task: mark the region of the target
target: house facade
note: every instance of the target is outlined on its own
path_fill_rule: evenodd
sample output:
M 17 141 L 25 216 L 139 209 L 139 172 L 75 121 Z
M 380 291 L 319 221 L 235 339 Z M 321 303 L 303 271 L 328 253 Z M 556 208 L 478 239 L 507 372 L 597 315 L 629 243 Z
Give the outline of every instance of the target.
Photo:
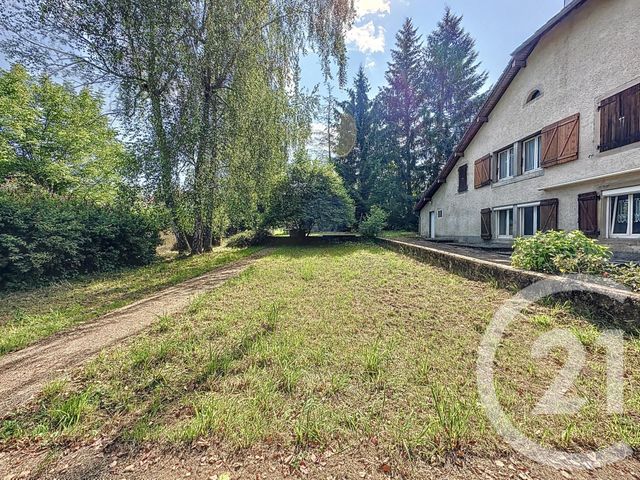
M 560 12 L 513 53 L 510 63 L 438 178 L 424 193 L 416 206 L 420 214 L 420 233 L 423 237 L 471 243 L 510 244 L 515 237 L 532 235 L 538 230 L 581 230 L 620 251 L 640 252 L 640 2 L 636 0 L 572 0 Z

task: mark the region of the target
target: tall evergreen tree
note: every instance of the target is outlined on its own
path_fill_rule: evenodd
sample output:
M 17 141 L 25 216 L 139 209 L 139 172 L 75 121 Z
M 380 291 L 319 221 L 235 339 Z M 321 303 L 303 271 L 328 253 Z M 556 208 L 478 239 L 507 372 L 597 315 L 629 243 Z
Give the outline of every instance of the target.
M 422 125 L 423 103 L 420 89 L 422 45 L 420 36 L 411 19 L 407 18 L 396 37 L 396 46 L 391 52 L 391 59 L 386 74 L 387 86 L 381 91 L 382 117 L 382 127 L 387 138 L 384 142 L 389 150 L 386 154 L 391 156 L 397 167 L 396 171 L 405 207 L 402 222 L 404 227 L 414 226 L 416 220 L 412 207 L 415 198 L 421 187 L 419 171 L 422 163 Z
M 334 159 L 336 169 L 343 179 L 348 191 L 356 206 L 356 217 L 358 221 L 367 214 L 370 206 L 369 201 L 373 186 L 375 169 L 370 154 L 370 138 L 372 127 L 372 103 L 369 97 L 370 85 L 363 67 L 361 66 L 354 80 L 353 88 L 348 90 L 348 100 L 340 103 L 338 112 L 340 127 L 338 131 L 338 152 L 343 154 Z
M 484 100 L 486 96 L 479 94 L 489 76 L 485 71 L 481 71 L 474 40 L 462 27 L 462 16 L 457 16 L 447 7 L 443 17 L 436 28 L 427 39 L 423 54 L 423 64 L 421 84 L 426 104 L 425 121 L 427 155 L 428 161 L 426 167 L 426 183 L 430 183 L 438 173 L 446 160 L 450 155 Z

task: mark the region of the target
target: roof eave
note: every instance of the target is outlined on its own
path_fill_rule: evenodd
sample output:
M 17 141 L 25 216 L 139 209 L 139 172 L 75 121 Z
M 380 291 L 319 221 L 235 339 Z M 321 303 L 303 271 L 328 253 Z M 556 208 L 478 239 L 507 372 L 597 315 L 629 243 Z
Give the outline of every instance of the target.
M 491 113 L 504 94 L 519 71 L 526 66 L 527 60 L 543 36 L 551 30 L 575 9 L 589 0 L 573 0 L 514 51 L 510 62 L 491 91 L 487 99 L 455 148 L 455 153 L 448 158 L 438 177 L 423 193 L 420 199 L 415 205 L 414 210 L 419 211 L 430 201 L 451 172 L 460 157 L 480 130 L 484 124 L 488 122 Z

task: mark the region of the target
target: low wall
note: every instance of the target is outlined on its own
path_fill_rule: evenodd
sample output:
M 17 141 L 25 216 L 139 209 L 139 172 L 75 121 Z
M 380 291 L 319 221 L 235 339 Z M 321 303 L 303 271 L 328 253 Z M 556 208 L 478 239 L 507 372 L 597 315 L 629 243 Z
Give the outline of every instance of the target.
M 269 246 L 277 247 L 280 246 L 310 246 L 331 244 L 349 242 L 356 242 L 361 240 L 360 236 L 352 234 L 336 234 L 334 235 L 328 234 L 326 235 L 316 235 L 307 237 L 302 239 L 300 238 L 286 236 L 278 237 L 269 237 L 266 243 Z
M 543 280 L 548 281 L 550 286 L 566 287 L 571 286 L 578 289 L 566 293 L 549 295 L 558 300 L 569 300 L 583 314 L 589 317 L 634 333 L 640 326 L 640 295 L 610 286 L 550 275 L 520 270 L 509 266 L 428 247 L 395 240 L 379 238 L 375 242 L 386 248 L 411 257 L 423 262 L 440 267 L 469 279 L 491 282 L 502 288 L 518 291 Z

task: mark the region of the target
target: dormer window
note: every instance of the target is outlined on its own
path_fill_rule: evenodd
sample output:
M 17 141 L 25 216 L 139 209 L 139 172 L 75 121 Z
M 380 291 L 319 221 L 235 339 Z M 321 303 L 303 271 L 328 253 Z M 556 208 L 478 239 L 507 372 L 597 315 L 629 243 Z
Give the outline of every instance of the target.
M 534 89 L 528 96 L 526 102 L 527 104 L 541 97 L 543 95 L 542 94 L 541 90 L 537 89 Z

